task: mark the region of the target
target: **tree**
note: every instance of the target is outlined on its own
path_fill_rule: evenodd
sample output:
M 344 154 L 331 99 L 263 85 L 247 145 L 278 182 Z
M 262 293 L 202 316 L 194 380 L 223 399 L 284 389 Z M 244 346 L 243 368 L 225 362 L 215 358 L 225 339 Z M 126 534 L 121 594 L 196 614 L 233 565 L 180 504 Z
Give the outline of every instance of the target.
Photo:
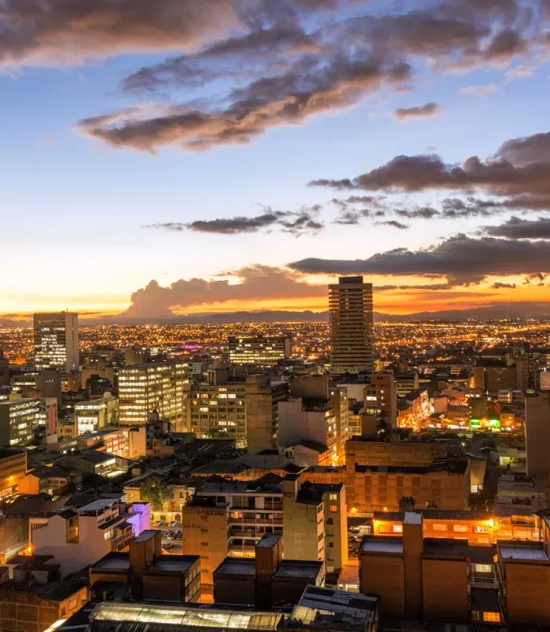
M 139 486 L 141 500 L 145 502 L 149 502 L 153 511 L 162 511 L 165 503 L 166 502 L 173 499 L 174 495 L 173 489 L 171 487 L 158 477 L 147 477 Z

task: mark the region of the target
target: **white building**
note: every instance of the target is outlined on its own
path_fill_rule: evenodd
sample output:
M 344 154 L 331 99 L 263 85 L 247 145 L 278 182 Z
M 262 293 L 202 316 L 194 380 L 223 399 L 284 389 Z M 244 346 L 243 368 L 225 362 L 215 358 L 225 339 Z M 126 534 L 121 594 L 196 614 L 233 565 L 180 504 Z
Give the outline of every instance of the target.
M 124 549 L 135 534 L 132 529 L 131 516 L 120 512 L 120 498 L 100 498 L 81 507 L 67 509 L 46 518 L 31 518 L 31 542 L 34 555 L 53 555 L 57 563 L 61 564 L 61 571 L 63 576 L 92 564 L 110 552 Z M 148 524 L 144 523 L 140 528 L 150 528 L 150 516 Z M 146 511 L 150 510 L 147 504 Z
M 78 315 L 74 313 L 63 312 L 59 313 L 38 313 L 34 315 L 34 341 L 35 365 L 39 370 L 52 368 L 70 372 L 78 370 L 79 366 L 79 347 L 78 324 Z
M 74 412 L 78 436 L 88 433 L 92 433 L 118 420 L 118 398 L 110 396 L 106 393 L 104 397 L 79 403 L 75 405 Z

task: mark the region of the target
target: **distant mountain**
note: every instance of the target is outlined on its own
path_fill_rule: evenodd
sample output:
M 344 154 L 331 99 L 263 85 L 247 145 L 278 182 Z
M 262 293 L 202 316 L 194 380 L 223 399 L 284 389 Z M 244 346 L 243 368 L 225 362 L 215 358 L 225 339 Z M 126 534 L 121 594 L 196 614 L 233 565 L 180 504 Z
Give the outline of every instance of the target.
M 116 324 L 125 325 L 158 324 L 174 325 L 179 324 L 224 324 L 258 322 L 262 323 L 275 322 L 311 322 L 328 320 L 328 312 L 296 311 L 264 311 L 254 312 L 206 313 L 159 318 L 130 318 L 121 315 L 90 319 L 81 316 L 81 325 L 103 325 Z M 550 302 L 513 302 L 509 303 L 498 303 L 482 307 L 459 310 L 427 311 L 398 315 L 374 312 L 375 322 L 444 321 L 486 320 L 509 318 L 513 319 L 520 318 L 550 319 Z M 0 316 L 0 326 L 30 326 L 31 320 L 23 322 Z

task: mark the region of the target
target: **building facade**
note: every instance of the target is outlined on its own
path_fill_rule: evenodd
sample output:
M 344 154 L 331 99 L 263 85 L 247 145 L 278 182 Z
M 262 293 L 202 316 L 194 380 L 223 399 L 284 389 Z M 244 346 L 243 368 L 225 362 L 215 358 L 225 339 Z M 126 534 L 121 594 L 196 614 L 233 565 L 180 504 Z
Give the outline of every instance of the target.
M 228 341 L 229 360 L 231 364 L 255 366 L 275 366 L 280 362 L 291 357 L 292 345 L 291 337 L 231 337 Z
M 372 284 L 364 283 L 362 277 L 341 277 L 338 284 L 329 285 L 329 308 L 331 339 L 331 372 L 335 374 L 369 372 L 373 370 L 374 359 L 373 342 L 373 291 Z
M 149 363 L 121 368 L 119 372 L 119 422 L 121 426 L 138 426 L 146 424 L 154 413 L 173 424 L 175 430 L 181 431 L 185 429 L 187 399 L 189 386 L 187 365 L 182 362 Z
M 39 370 L 52 368 L 70 372 L 78 370 L 79 366 L 79 347 L 78 324 L 78 314 L 61 311 L 60 313 L 38 313 L 34 315 L 34 345 L 35 365 Z

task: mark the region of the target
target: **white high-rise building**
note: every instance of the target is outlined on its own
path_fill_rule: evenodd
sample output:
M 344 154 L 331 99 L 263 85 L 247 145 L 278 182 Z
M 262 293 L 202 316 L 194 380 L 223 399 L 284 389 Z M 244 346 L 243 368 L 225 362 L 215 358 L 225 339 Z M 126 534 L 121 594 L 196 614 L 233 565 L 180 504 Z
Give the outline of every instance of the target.
M 331 335 L 331 372 L 336 374 L 349 373 L 372 372 L 374 362 L 373 339 L 373 289 L 372 284 L 363 282 L 363 277 L 341 277 L 338 284 L 329 285 L 329 308 Z
M 34 315 L 34 340 L 35 364 L 38 369 L 57 369 L 63 371 L 72 372 L 79 369 L 79 347 L 78 324 L 78 314 L 66 312 L 58 313 L 38 313 Z

